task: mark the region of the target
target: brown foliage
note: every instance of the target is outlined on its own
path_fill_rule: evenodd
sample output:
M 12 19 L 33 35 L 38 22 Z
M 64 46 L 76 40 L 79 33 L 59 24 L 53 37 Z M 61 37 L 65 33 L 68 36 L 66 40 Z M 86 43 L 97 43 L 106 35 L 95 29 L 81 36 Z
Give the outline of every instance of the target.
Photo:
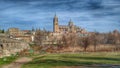
M 30 53 L 28 49 L 25 49 L 17 54 L 20 56 L 26 56 L 30 55 Z
M 42 45 L 42 41 L 45 40 L 47 35 L 49 35 L 49 32 L 45 31 L 46 30 L 43 31 L 39 29 L 40 30 L 36 30 L 34 42 L 36 45 Z

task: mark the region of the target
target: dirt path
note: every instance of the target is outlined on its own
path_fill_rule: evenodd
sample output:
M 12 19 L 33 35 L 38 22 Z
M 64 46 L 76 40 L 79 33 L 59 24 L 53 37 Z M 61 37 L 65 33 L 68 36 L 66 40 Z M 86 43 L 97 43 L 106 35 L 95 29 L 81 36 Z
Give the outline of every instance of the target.
M 3 66 L 2 68 L 21 68 L 22 65 L 33 60 L 31 59 L 33 58 L 23 57 L 18 59 L 12 63 L 8 65 Z

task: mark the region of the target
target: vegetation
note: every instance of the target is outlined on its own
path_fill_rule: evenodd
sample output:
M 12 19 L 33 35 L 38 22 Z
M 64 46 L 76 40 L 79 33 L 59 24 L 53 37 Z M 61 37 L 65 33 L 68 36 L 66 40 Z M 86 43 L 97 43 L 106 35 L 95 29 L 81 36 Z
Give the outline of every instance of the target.
M 81 52 L 83 53 L 73 54 L 47 54 L 40 56 L 35 56 L 33 60 L 34 61 L 32 61 L 28 63 L 23 65 L 22 68 L 58 68 L 56 67 L 62 68 L 64 66 L 85 66 L 90 65 L 90 66 L 95 65 L 106 64 L 110 64 L 112 65 L 117 64 L 115 65 L 119 64 L 120 64 L 120 60 L 119 56 L 120 58 L 120 53 L 114 53 L 110 52 L 112 53 L 108 52 L 109 53 L 105 52 L 107 53 L 103 52 L 105 53 L 101 52 L 93 53 Z
M 40 30 L 36 30 L 34 43 L 37 45 L 42 45 L 42 41 L 45 40 L 45 39 L 49 32 L 45 31 L 47 30 L 42 30 L 38 29 Z
M 4 28 L 2 31 L 0 28 L 0 33 L 5 33 L 5 32 Z
M 14 61 L 17 57 L 13 55 L 10 55 L 12 56 L 0 58 L 0 68 L 2 65 L 9 64 Z
M 78 36 L 82 34 L 77 33 L 79 34 L 73 33 L 66 33 L 61 35 L 61 38 L 58 36 L 59 37 L 53 36 L 50 35 L 50 37 L 49 37 L 49 32 L 47 32 L 44 30 L 45 31 L 41 30 L 36 30 L 35 40 L 35 44 L 41 46 L 40 49 L 42 50 L 43 48 L 46 52 L 47 51 L 57 50 L 52 52 L 55 52 L 60 50 L 62 51 L 63 49 L 67 49 L 71 47 L 72 48 L 71 52 L 75 52 L 76 51 L 75 48 L 78 47 L 81 49 L 83 49 L 83 51 L 91 51 L 91 48 L 89 47 L 92 47 L 92 51 L 96 52 L 97 51 L 120 51 L 120 32 L 116 30 L 112 31 L 114 32 L 105 33 L 93 32 L 88 34 L 84 36 Z M 50 38 L 50 41 L 54 44 L 50 45 L 52 44 L 49 45 L 49 44 L 46 46 L 41 43 L 44 43 L 42 42 L 46 40 L 46 36 L 48 37 Z M 101 49 L 98 47 L 102 47 L 102 46 L 106 47 L 108 46 L 111 48 L 105 48 Z M 53 43 L 56 42 L 56 44 Z

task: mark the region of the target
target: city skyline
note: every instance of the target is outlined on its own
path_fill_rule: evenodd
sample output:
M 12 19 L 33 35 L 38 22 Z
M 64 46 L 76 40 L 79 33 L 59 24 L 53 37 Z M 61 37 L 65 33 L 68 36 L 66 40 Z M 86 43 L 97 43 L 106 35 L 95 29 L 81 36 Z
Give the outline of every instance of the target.
M 71 18 L 74 23 L 74 24 L 80 27 L 84 28 L 89 31 L 107 32 L 117 29 L 118 30 L 120 30 L 120 19 L 119 21 L 120 13 L 120 1 L 118 0 L 108 0 L 110 1 L 102 0 L 68 0 L 56 0 L 52 1 L 48 0 L 16 0 L 0 0 L 0 6 L 1 4 L 0 11 L 0 28 L 5 29 L 7 29 L 11 27 L 17 27 L 21 29 L 32 29 L 32 27 L 37 28 L 45 28 L 52 31 L 53 29 L 53 18 L 55 14 L 56 13 L 59 19 L 59 24 L 62 25 L 67 25 L 67 24 Z

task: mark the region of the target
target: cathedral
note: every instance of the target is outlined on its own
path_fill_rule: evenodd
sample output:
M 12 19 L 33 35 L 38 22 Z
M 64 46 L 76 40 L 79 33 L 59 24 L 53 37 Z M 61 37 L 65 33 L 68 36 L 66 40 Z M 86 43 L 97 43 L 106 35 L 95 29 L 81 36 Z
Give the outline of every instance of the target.
M 77 32 L 84 33 L 86 32 L 86 30 L 79 27 L 75 25 L 74 24 L 71 19 L 68 23 L 68 25 L 59 25 L 58 18 L 56 15 L 56 13 L 53 20 L 53 29 L 54 33 L 61 33 L 62 31 L 62 33 L 66 32 L 79 33 Z

